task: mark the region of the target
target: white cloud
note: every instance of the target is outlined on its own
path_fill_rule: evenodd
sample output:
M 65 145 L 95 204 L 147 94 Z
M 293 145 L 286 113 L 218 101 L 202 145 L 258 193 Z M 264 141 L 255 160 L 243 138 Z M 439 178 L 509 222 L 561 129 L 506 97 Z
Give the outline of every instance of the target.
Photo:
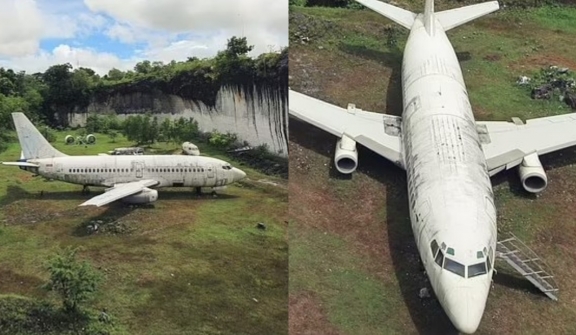
M 17 1 L 7 0 L 0 0 L 0 54 L 12 56 L 18 56 L 34 52 L 38 49 L 39 41 L 38 37 L 43 33 L 43 18 L 34 1 L 32 0 L 21 0 Z
M 101 74 L 107 73 L 110 68 L 130 69 L 136 62 L 146 59 L 167 62 L 174 60 L 185 60 L 188 56 L 210 57 L 225 48 L 227 39 L 233 36 L 245 36 L 250 44 L 256 46 L 251 54 L 256 55 L 288 44 L 288 0 L 163 0 L 159 1 L 141 0 L 0 0 L 0 65 L 30 72 L 43 71 L 51 65 L 68 62 L 75 65 L 90 67 Z M 137 48 L 132 55 L 122 58 L 115 54 L 115 49 L 107 49 L 106 38 Z M 61 45 L 51 50 L 40 50 L 40 41 L 47 38 L 62 39 Z M 98 45 L 90 45 L 90 41 L 97 41 Z M 89 36 L 97 39 L 88 40 Z
M 124 70 L 131 69 L 138 60 L 136 59 L 121 59 L 112 53 L 99 52 L 86 48 L 78 48 L 63 44 L 56 47 L 51 52 L 43 51 L 35 54 L 17 58 L 6 61 L 0 61 L 0 65 L 4 66 L 8 66 L 16 70 L 24 70 L 30 73 L 42 72 L 52 65 L 57 64 L 69 63 L 75 67 L 90 67 L 98 73 L 102 75 L 107 73 L 113 67 Z

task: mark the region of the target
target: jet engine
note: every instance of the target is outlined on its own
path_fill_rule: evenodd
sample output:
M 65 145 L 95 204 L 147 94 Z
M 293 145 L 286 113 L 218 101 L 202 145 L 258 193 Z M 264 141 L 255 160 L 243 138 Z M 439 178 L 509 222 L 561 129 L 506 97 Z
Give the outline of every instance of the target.
M 65 138 L 65 144 L 69 145 L 74 143 L 75 142 L 75 138 L 71 135 L 67 135 Z
M 357 167 L 358 157 L 358 153 L 356 147 L 356 141 L 345 135 L 343 135 L 341 139 L 337 141 L 335 153 L 335 165 L 339 172 L 345 174 L 349 174 L 355 171 Z
M 538 193 L 543 191 L 547 186 L 547 177 L 536 152 L 525 157 L 519 167 L 519 173 L 521 180 L 523 186 L 526 191 L 533 193 Z
M 145 204 L 155 202 L 158 198 L 158 192 L 159 191 L 151 189 L 145 187 L 142 191 L 136 194 L 124 198 L 120 201 L 131 204 Z
M 91 144 L 95 144 L 96 140 L 96 137 L 92 134 L 88 134 L 85 139 L 86 143 Z

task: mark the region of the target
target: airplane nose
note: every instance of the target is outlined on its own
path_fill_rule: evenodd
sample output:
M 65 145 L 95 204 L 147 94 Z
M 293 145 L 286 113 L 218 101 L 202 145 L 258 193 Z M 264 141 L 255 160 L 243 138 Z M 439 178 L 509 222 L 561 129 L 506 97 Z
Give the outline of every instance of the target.
M 237 168 L 232 168 L 232 173 L 234 181 L 238 181 L 245 178 L 246 177 L 246 173 L 241 170 Z
M 472 334 L 477 330 L 483 314 L 487 297 L 482 296 L 481 292 L 473 289 L 474 288 L 461 287 L 452 288 L 446 293 L 447 313 L 453 324 L 460 332 L 467 334 Z

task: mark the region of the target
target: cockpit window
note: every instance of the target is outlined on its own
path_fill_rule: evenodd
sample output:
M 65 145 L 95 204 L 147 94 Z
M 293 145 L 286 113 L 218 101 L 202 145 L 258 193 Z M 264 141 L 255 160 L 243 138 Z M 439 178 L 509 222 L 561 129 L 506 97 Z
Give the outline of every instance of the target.
M 439 248 L 438 243 L 434 239 L 431 243 L 430 247 L 432 252 L 433 257 L 435 257 L 437 252 L 438 252 Z
M 444 269 L 445 269 L 458 275 L 462 277 L 465 277 L 465 266 L 462 264 L 450 259 L 451 258 L 446 258 L 444 264 Z
M 446 253 L 450 255 L 453 255 L 454 257 L 454 249 L 450 247 L 449 248 L 448 246 L 447 251 Z
M 484 255 L 482 251 L 478 251 L 477 254 L 477 259 L 481 259 L 485 256 Z
M 221 167 L 225 170 L 231 170 L 232 167 L 229 165 L 225 165 Z
M 470 278 L 484 274 L 486 274 L 487 273 L 486 264 L 487 263 L 484 262 L 480 263 L 468 266 L 468 278 Z
M 441 268 L 444 260 L 444 255 L 442 251 L 443 250 L 440 250 L 437 255 L 435 259 L 435 261 Z

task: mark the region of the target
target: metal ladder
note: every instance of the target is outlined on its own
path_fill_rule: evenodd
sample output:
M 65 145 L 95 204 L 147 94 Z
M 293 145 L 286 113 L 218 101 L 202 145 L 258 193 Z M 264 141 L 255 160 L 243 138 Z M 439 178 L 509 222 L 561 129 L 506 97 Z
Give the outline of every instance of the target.
M 556 302 L 558 299 L 557 295 L 558 287 L 551 272 L 546 270 L 547 266 L 543 260 L 533 251 L 514 235 L 509 233 L 510 237 L 497 243 L 497 256 L 503 259 L 511 266 L 550 298 Z

